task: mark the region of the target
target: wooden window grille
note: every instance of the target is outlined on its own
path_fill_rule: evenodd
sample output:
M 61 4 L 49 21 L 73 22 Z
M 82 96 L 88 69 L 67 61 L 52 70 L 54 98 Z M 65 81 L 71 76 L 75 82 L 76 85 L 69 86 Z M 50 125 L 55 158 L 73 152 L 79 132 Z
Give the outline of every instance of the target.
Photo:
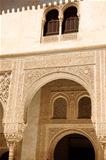
M 67 18 L 67 20 L 65 22 L 65 28 L 64 33 L 77 32 L 78 32 L 78 17 L 69 17 L 71 18 Z
M 48 22 L 47 26 L 47 30 L 46 35 L 54 35 L 59 33 L 59 21 L 57 20 L 52 20 Z
M 64 19 L 62 27 L 62 33 L 65 33 L 78 32 L 79 23 L 79 19 L 77 15 L 77 8 L 75 7 L 69 7 L 69 9 L 68 7 L 64 13 Z
M 58 16 L 58 12 L 55 8 L 54 10 L 49 11 L 46 17 L 46 22 L 44 28 L 44 36 L 53 35 L 59 34 L 59 23 Z

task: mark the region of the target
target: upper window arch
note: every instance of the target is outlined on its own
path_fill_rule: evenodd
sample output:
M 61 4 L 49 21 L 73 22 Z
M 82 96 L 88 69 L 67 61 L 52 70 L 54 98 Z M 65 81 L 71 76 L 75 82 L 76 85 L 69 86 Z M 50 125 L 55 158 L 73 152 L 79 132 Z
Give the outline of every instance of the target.
M 69 6 L 71 7 L 66 8 L 64 12 L 64 16 L 62 28 L 62 32 L 63 34 L 66 33 L 78 32 L 78 27 L 79 23 L 78 12 L 77 8 L 74 6 Z
M 44 32 L 43 35 L 46 36 L 51 35 L 55 35 L 59 33 L 59 21 L 58 16 L 59 14 L 57 9 L 53 9 L 49 11 L 46 15 L 44 28 Z
M 66 119 L 67 115 L 67 103 L 66 99 L 62 97 L 59 97 L 54 101 L 53 106 L 53 118 L 56 119 Z
M 78 103 L 78 118 L 84 119 L 82 118 L 89 119 L 91 118 L 91 101 L 90 97 L 85 96 L 81 98 L 80 99 Z

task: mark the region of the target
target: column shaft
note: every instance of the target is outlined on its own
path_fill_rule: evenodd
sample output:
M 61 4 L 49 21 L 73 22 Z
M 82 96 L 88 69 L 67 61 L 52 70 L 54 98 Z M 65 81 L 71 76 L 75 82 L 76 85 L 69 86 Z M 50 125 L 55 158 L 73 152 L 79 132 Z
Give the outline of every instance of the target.
M 14 160 L 15 145 L 17 145 L 13 142 L 8 142 L 9 151 L 9 155 L 8 160 Z

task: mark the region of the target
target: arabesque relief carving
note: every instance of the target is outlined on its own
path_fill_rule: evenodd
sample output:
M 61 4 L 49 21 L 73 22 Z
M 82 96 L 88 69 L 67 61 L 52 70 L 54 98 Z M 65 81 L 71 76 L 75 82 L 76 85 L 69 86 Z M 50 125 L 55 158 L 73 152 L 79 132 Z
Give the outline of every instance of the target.
M 84 66 L 79 66 L 63 67 L 47 68 L 37 69 L 29 70 L 25 70 L 25 74 L 24 89 L 24 93 L 26 93 L 26 91 L 30 86 L 31 85 L 41 78 L 47 75 L 54 73 L 62 73 L 60 72 L 72 74 L 79 77 L 85 81 L 87 85 L 88 84 L 91 88 L 93 88 L 94 74 L 94 65 L 82 65 Z
M 0 74 L 0 101 L 6 103 L 9 95 L 9 91 L 10 81 L 10 73 L 9 72 L 5 72 L 5 73 Z

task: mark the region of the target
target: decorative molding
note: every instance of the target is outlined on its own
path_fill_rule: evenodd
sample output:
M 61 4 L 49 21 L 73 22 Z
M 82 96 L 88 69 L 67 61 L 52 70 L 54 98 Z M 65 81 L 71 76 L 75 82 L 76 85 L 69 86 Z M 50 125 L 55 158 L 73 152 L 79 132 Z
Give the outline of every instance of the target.
M 6 72 L 1 74 L 0 75 L 0 101 L 4 103 L 7 103 L 7 101 L 9 94 L 9 92 L 10 80 L 11 82 L 10 77 L 11 73 L 10 72 Z
M 56 51 L 52 53 L 51 51 L 45 53 L 49 53 L 50 54 L 39 55 L 30 57 L 30 56 L 29 54 L 29 59 L 26 59 L 24 65 L 24 69 L 27 70 L 45 68 L 63 67 L 76 66 L 87 65 L 91 64 L 91 65 L 95 64 L 95 60 L 94 55 L 95 50 L 91 51 L 93 50 L 87 51 L 89 50 L 85 51 L 73 51 L 67 50 L 69 51 L 63 51 L 63 48 L 62 50 L 61 48 L 60 53 L 59 55 L 57 51 Z

